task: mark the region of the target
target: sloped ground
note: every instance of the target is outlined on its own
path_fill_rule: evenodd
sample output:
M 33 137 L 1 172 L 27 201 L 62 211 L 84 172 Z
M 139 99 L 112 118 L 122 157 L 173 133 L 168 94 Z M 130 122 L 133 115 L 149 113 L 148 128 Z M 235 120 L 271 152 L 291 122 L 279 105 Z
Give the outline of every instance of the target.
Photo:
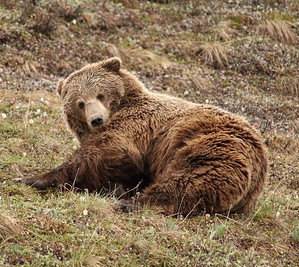
M 22 265 L 29 266 L 298 266 L 299 262 L 299 48 L 299 4 L 297 0 L 281 1 L 144 1 L 128 0 L 112 1 L 68 0 L 59 1 L 37 0 L 18 1 L 0 0 L 0 231 L 0 266 Z M 45 170 L 57 165 L 78 146 L 66 129 L 60 111 L 60 102 L 54 91 L 58 79 L 88 63 L 101 60 L 110 56 L 120 56 L 126 68 L 136 73 L 149 89 L 183 97 L 192 101 L 211 103 L 244 116 L 262 131 L 269 153 L 271 170 L 267 187 L 255 211 L 245 216 L 204 216 L 188 219 L 163 217 L 147 209 L 139 213 L 125 214 L 113 211 L 114 199 L 81 193 L 52 191 L 43 193 L 13 182 L 12 178 Z

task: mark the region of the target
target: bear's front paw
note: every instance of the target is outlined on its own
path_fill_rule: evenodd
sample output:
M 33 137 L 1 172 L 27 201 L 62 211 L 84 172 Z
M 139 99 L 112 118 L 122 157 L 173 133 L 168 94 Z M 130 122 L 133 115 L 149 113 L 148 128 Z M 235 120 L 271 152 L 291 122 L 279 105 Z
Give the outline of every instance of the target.
M 42 179 L 41 178 L 37 176 L 37 177 L 22 178 L 21 182 L 22 181 L 25 184 L 36 188 L 40 190 L 44 190 L 48 188 L 49 187 L 54 187 L 55 185 L 46 180 Z

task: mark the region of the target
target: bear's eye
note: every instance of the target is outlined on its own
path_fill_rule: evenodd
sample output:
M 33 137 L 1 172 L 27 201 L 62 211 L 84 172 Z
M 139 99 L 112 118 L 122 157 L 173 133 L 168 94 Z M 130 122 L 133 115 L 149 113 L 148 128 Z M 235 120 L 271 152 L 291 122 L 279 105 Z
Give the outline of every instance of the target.
M 105 99 L 103 98 L 105 98 L 103 94 L 98 94 L 97 97 L 97 99 L 101 101 Z
M 83 101 L 79 101 L 77 104 L 80 109 L 83 109 L 85 107 L 85 103 Z

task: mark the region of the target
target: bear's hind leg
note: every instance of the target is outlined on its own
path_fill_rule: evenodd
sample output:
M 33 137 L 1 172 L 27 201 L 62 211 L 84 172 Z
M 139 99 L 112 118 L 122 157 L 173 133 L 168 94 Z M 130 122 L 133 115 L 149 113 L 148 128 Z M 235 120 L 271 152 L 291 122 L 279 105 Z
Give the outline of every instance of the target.
M 250 199 L 247 195 L 252 186 L 252 151 L 248 145 L 241 140 L 233 137 L 224 135 L 218 136 L 216 134 L 211 137 L 206 136 L 200 139 L 195 139 L 187 142 L 185 146 L 178 150 L 173 159 L 166 167 L 162 173 L 155 178 L 153 184 L 146 188 L 140 196 L 139 201 L 142 205 L 148 204 L 157 208 L 167 215 L 180 214 L 184 216 L 195 215 L 203 213 L 226 213 L 235 212 L 239 204 L 246 205 L 248 204 L 243 202 Z
M 176 179 L 172 176 L 169 180 L 165 180 L 162 182 L 155 183 L 145 189 L 143 193 L 138 197 L 137 201 L 139 205 L 139 209 L 142 206 L 149 206 L 154 209 L 163 214 L 169 216 L 174 216 L 181 215 L 185 216 L 192 215 L 196 215 L 202 213 L 206 211 L 204 203 L 204 197 L 199 194 L 191 184 L 187 185 L 188 182 L 184 183 L 181 179 Z

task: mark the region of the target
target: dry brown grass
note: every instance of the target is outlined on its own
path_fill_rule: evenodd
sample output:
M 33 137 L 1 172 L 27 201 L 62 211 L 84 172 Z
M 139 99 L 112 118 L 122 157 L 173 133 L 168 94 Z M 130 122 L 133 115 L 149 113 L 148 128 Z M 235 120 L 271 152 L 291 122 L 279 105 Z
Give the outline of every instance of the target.
M 120 58 L 124 61 L 127 62 L 131 62 L 135 65 L 137 60 L 140 64 L 149 67 L 155 67 L 160 66 L 164 69 L 166 69 L 174 64 L 165 56 L 161 56 L 149 50 L 140 48 L 134 49 L 122 49 L 112 44 L 108 43 L 105 45 L 106 49 L 110 56 L 116 56 Z
M 216 41 L 212 41 L 214 42 L 207 42 L 200 45 L 198 52 L 202 60 L 205 64 L 213 66 L 215 68 L 219 68 L 221 69 L 228 65 L 228 50 L 227 46 L 223 43 Z
M 213 84 L 212 83 L 209 79 L 202 77 L 198 75 L 192 75 L 190 78 L 195 87 L 195 89 L 198 93 L 199 90 L 199 92 L 204 90 L 208 90 L 213 88 Z
M 20 72 L 24 72 L 25 74 L 29 76 L 36 75 L 38 73 L 37 66 L 38 68 L 38 63 L 33 61 L 25 61 L 20 67 L 19 65 L 19 70 Z
M 17 220 L 14 218 L 2 212 L 0 214 L 0 240 L 2 240 L 6 238 L 7 236 L 15 234 L 20 232 L 21 228 Z
M 158 55 L 151 51 L 144 49 L 129 49 L 131 50 L 124 51 L 124 56 L 126 60 L 130 60 L 134 59 L 134 63 L 136 64 L 136 61 L 147 66 L 160 66 L 164 69 L 168 68 L 173 64 L 166 56 L 162 56 Z
M 211 29 L 211 33 L 215 36 L 215 38 L 220 40 L 223 41 L 227 41 L 231 40 L 233 36 L 237 34 L 237 31 L 233 28 L 234 24 L 232 21 L 220 21 L 218 24 Z
M 299 81 L 298 77 L 294 76 L 294 77 L 285 76 L 278 79 L 277 87 L 278 91 L 284 95 L 286 95 L 298 97 L 299 95 Z
M 292 29 L 290 24 L 288 21 L 278 20 L 267 20 L 263 22 L 257 27 L 257 29 L 258 33 L 262 33 L 267 35 L 273 39 L 283 43 L 289 44 L 293 44 L 296 43 L 297 39 L 296 35 Z

